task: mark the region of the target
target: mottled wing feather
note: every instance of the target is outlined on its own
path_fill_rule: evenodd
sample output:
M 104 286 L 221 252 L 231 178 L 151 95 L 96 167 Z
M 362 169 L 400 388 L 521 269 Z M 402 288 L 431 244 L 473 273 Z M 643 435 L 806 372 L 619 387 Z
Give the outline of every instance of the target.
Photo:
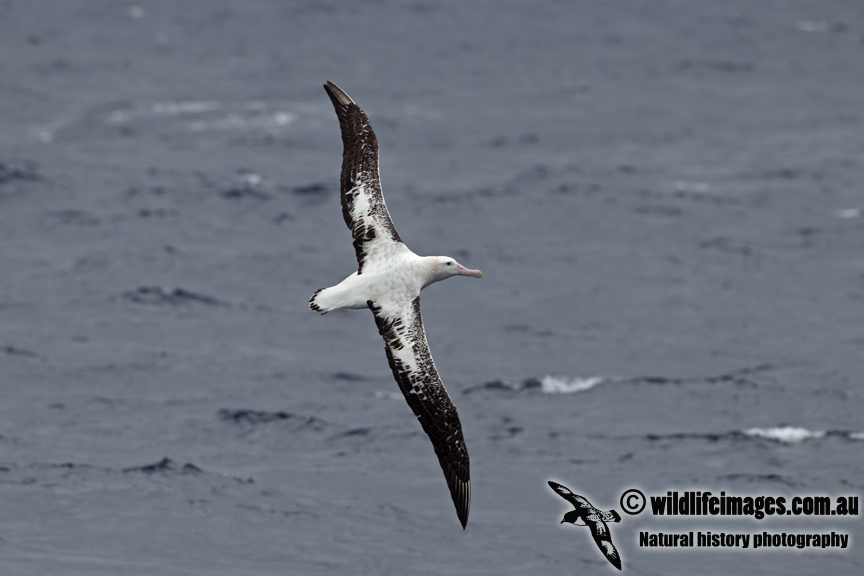
M 458 517 L 464 529 L 467 522 L 470 504 L 470 483 L 469 458 L 458 413 L 439 376 L 429 350 L 422 321 L 419 297 L 406 305 L 391 305 L 369 301 L 368 304 L 374 315 L 380 333 L 384 339 L 387 357 L 394 376 L 406 400 L 430 439 L 446 479 Z
M 610 531 L 604 522 L 600 521 L 589 525 L 594 540 L 604 555 L 610 563 L 621 571 L 622 568 L 620 555 L 614 545 L 612 544 Z
M 611 511 L 592 513 L 585 515 L 585 519 L 589 521 L 618 522 L 620 521 L 620 517 L 615 510 L 611 510 Z
M 381 190 L 378 159 L 378 143 L 367 116 L 347 94 L 329 80 L 324 87 L 332 102 L 339 120 L 344 149 L 340 183 L 342 212 L 346 224 L 351 231 L 359 268 L 358 274 L 362 274 L 365 266 L 372 262 L 385 260 L 396 251 L 401 250 L 404 246 L 387 209 Z
M 611 510 L 606 512 L 602 512 L 602 520 L 605 522 L 619 522 L 621 519 L 620 515 L 615 510 Z

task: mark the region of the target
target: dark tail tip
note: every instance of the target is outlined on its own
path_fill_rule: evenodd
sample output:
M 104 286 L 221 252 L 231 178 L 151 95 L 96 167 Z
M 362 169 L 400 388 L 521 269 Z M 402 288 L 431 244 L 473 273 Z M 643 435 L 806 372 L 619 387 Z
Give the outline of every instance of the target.
M 321 310 L 321 309 L 315 301 L 318 295 L 323 289 L 317 289 L 312 296 L 309 301 L 309 308 L 313 311 L 319 312 L 324 315 L 326 312 Z

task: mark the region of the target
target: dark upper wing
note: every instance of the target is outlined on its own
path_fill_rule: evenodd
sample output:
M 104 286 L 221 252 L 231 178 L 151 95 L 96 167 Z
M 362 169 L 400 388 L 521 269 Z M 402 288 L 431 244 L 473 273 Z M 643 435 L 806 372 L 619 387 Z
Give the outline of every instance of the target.
M 621 571 L 622 568 L 620 555 L 611 540 L 611 534 L 607 525 L 602 521 L 597 522 L 588 522 L 594 540 L 597 544 L 601 551 L 610 563 Z
M 548 481 L 549 486 L 558 494 L 574 505 L 575 509 L 590 513 L 595 511 L 594 507 L 583 497 L 574 493 L 566 487 L 552 481 Z
M 458 517 L 464 529 L 467 523 L 470 504 L 470 485 L 469 458 L 456 408 L 449 396 L 439 376 L 429 351 L 421 316 L 419 297 L 407 304 L 399 305 L 382 302 L 367 302 L 373 313 L 380 333 L 384 339 L 387 357 L 395 378 L 408 403 L 431 441 L 448 484 Z
M 382 194 L 379 177 L 378 156 L 378 143 L 367 116 L 347 94 L 329 80 L 324 87 L 333 104 L 339 120 L 344 149 L 340 182 L 342 211 L 346 224 L 352 233 L 356 255 L 359 265 L 358 273 L 362 274 L 365 265 L 387 259 L 393 252 L 405 248 L 391 219 Z

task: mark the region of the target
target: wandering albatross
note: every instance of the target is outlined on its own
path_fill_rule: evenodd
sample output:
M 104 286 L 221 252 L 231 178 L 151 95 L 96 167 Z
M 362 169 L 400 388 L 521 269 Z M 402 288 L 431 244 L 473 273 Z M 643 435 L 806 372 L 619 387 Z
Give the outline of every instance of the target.
M 344 220 L 351 231 L 359 269 L 337 285 L 316 291 L 309 301 L 310 308 L 323 314 L 337 308 L 370 309 L 385 344 L 385 351 L 394 377 L 406 400 L 431 441 L 446 479 L 463 531 L 467 523 L 470 504 L 469 458 L 458 413 L 440 378 L 430 353 L 422 321 L 419 292 L 433 283 L 457 275 L 483 278 L 480 271 L 466 268 L 452 258 L 444 256 L 420 257 L 405 246 L 393 224 L 382 194 L 379 178 L 378 153 L 379 146 L 366 114 L 342 89 L 329 81 L 323 86 L 333 104 L 339 120 L 344 148 L 341 176 L 341 203 Z

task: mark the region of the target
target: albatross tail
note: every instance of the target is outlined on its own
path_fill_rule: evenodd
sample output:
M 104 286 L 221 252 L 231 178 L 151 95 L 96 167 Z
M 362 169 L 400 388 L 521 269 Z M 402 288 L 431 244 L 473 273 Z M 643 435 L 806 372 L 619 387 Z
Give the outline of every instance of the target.
M 311 310 L 324 314 L 332 310 L 340 308 L 363 309 L 367 307 L 366 299 L 359 296 L 364 294 L 364 282 L 358 274 L 354 273 L 337 285 L 317 290 L 310 299 L 309 306 Z
M 322 307 L 318 300 L 321 293 L 327 289 L 318 289 L 312 296 L 309 301 L 309 308 L 313 311 L 320 312 L 321 314 L 325 314 L 333 308 L 327 308 L 326 305 Z

